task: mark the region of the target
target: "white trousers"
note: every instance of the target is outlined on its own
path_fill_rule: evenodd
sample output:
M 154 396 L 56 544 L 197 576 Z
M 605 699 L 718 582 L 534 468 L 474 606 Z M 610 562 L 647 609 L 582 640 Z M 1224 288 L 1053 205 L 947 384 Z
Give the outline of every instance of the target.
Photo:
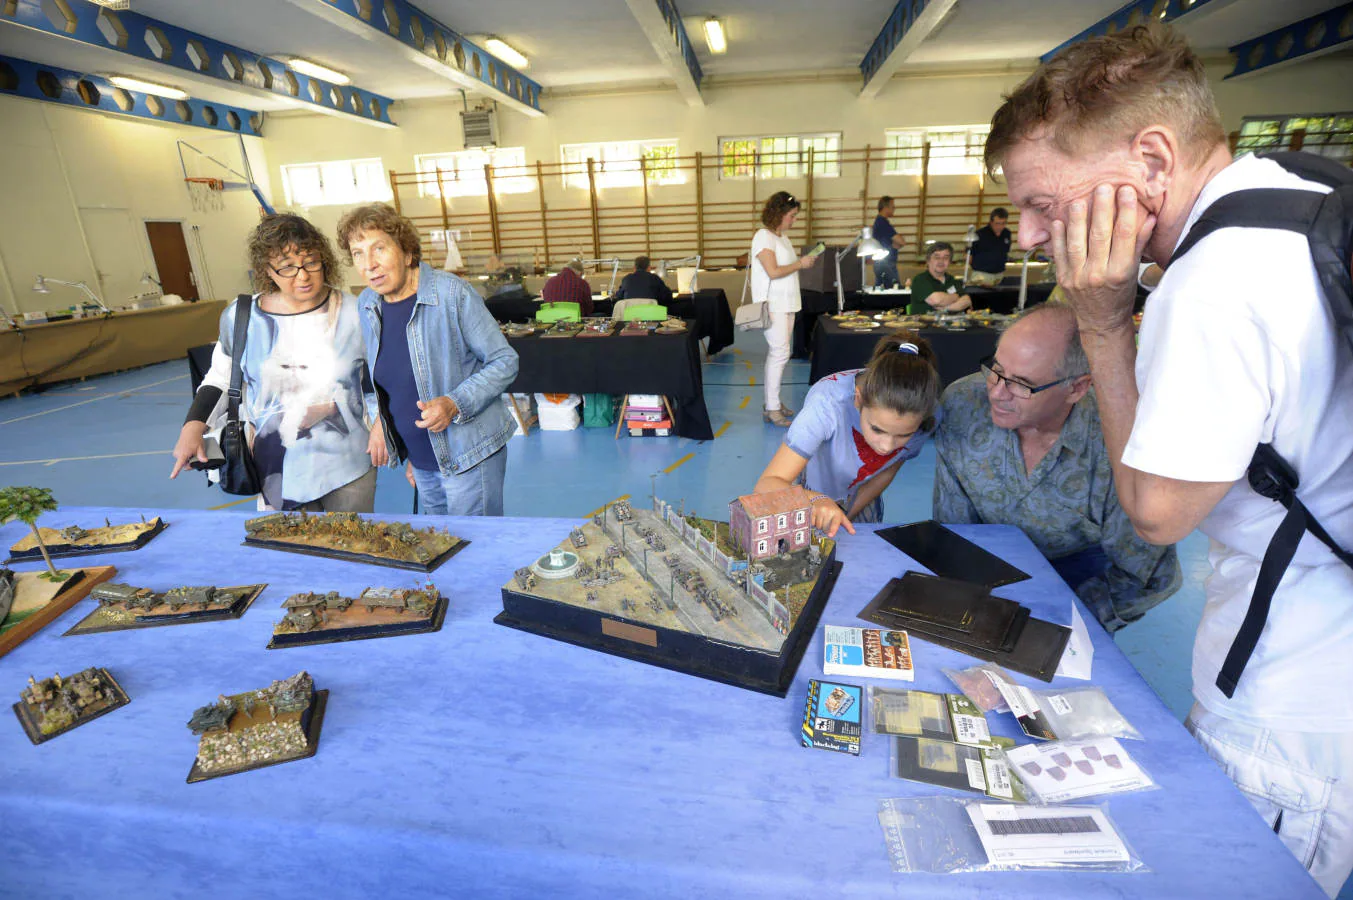
M 764 407 L 768 412 L 781 409 L 780 389 L 785 367 L 791 355 L 793 329 L 796 313 L 792 312 L 782 313 L 770 312 L 770 326 L 764 331 L 768 346 L 764 374 L 765 396 Z
M 1353 734 L 1274 731 L 1228 720 L 1195 703 L 1185 724 L 1212 758 L 1216 760 L 1330 898 L 1336 897 L 1353 867 Z

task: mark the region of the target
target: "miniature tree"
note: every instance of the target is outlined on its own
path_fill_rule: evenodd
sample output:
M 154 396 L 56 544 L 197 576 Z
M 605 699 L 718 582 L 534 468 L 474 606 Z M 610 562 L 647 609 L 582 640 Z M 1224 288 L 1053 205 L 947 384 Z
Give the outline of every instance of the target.
M 56 582 L 68 580 L 70 573 L 58 570 L 53 565 L 36 523 L 42 512 L 56 510 L 58 506 L 50 490 L 36 487 L 7 487 L 0 490 L 0 525 L 17 520 L 25 523 L 32 529 L 40 551 L 49 570 L 39 577 Z

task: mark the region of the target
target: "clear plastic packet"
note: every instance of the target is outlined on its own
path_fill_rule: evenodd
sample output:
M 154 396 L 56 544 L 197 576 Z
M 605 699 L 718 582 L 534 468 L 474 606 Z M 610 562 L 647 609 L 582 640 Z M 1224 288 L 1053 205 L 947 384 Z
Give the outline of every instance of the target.
M 984 713 L 1009 711 L 1010 707 L 987 673 L 1012 684 L 1013 680 L 1006 671 L 999 666 L 992 663 L 983 663 L 960 671 L 942 667 L 942 671 L 977 708 Z
M 1077 740 L 1097 736 L 1104 736 L 1137 740 L 1143 740 L 1142 736 L 1118 711 L 1101 688 L 1093 685 L 1059 690 L 1034 691 L 1042 711 L 1058 740 Z
M 1122 836 L 1103 805 L 1053 806 L 1035 807 L 947 797 L 881 800 L 878 814 L 893 871 L 903 873 L 953 874 L 988 871 L 1023 871 L 1044 870 L 1131 873 L 1150 871 Z
M 981 747 L 944 740 L 896 735 L 890 742 L 890 775 L 896 778 L 982 794 L 997 800 L 1025 803 L 1029 800 L 1019 778 L 1001 747 Z
M 1089 740 L 1056 742 L 1027 745 L 1009 750 L 1005 755 L 1008 764 L 1017 775 L 1030 801 L 1043 804 L 1055 804 L 1108 794 L 1157 789 L 1158 785 L 1148 773 L 1136 763 L 1115 738 L 1098 737 Z

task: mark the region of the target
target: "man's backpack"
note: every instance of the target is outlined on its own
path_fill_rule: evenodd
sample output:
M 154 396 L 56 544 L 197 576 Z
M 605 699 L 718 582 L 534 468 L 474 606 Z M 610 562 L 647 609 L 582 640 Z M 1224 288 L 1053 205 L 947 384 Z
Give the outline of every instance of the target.
M 1302 152 L 1280 152 L 1262 155 L 1303 179 L 1332 187 L 1328 194 L 1298 189 L 1249 189 L 1228 194 L 1211 205 L 1191 228 L 1169 261 L 1175 262 L 1205 236 L 1222 227 L 1276 228 L 1304 234 L 1337 331 L 1353 348 L 1353 169 L 1324 157 Z M 1307 530 L 1353 569 L 1353 554 L 1339 547 L 1298 498 L 1299 475 L 1270 444 L 1260 444 L 1246 472 L 1249 483 L 1257 493 L 1282 504 L 1287 511 L 1265 551 L 1248 610 L 1215 682 L 1227 698 L 1231 697 L 1263 631 L 1274 593 Z

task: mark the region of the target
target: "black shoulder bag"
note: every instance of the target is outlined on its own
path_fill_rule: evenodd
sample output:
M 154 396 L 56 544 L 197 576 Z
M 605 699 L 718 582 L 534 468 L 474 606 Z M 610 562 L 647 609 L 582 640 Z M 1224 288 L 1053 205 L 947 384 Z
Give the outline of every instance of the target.
M 227 493 L 246 496 L 260 493 L 262 485 L 239 413 L 243 382 L 242 361 L 252 303 L 251 295 L 241 295 L 237 298 L 232 351 L 232 364 L 227 407 L 227 420 L 222 428 L 219 441 L 224 460 L 219 470 L 221 489 Z

